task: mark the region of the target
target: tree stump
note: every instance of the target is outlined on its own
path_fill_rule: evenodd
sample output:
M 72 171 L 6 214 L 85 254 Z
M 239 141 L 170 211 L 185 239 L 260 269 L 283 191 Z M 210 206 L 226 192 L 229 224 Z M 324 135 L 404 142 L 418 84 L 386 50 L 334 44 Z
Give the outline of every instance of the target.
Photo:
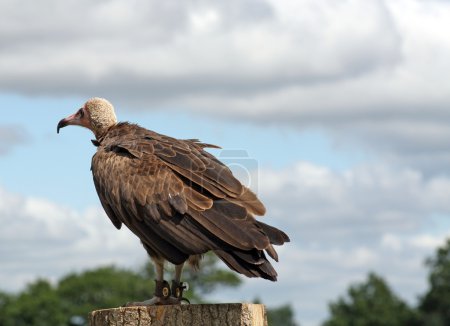
M 124 307 L 107 309 L 94 311 L 89 314 L 89 326 L 161 326 L 165 325 L 182 326 L 220 326 L 224 325 L 229 326 L 267 326 L 266 311 L 264 305 L 260 304 L 235 303 L 233 304 L 199 304 L 177 305 L 146 306 L 132 307 Z

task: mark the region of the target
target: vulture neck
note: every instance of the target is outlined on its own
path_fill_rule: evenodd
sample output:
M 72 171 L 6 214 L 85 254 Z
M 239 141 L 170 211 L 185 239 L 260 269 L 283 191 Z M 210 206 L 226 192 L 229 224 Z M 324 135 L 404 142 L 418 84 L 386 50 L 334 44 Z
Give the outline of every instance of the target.
M 108 126 L 106 126 L 99 128 L 94 129 L 93 131 L 97 141 L 100 142 L 101 142 L 101 139 L 108 133 L 110 129 L 114 128 L 117 124 L 116 122 L 115 124 Z

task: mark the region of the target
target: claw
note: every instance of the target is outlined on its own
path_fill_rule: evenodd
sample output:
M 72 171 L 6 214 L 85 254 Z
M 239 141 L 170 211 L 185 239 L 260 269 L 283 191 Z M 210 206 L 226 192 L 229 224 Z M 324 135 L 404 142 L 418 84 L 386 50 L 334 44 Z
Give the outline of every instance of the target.
M 140 302 L 129 302 L 124 305 L 126 307 L 140 306 L 159 305 L 174 305 L 179 304 L 186 303 L 190 304 L 189 300 L 183 297 L 183 291 L 188 289 L 188 283 L 172 281 L 172 291 L 167 281 L 155 281 L 155 290 L 154 297 L 148 300 Z
M 166 298 L 155 296 L 153 298 L 140 302 L 130 302 L 125 304 L 125 307 L 143 306 L 158 305 L 173 305 L 180 304 L 180 300 L 170 296 Z
M 174 280 L 173 279 L 171 288 L 172 290 L 172 297 L 173 297 L 181 303 L 184 302 L 188 304 L 190 304 L 190 302 L 187 298 L 183 297 L 183 293 L 184 291 L 189 289 L 189 286 L 187 282 L 178 282 Z

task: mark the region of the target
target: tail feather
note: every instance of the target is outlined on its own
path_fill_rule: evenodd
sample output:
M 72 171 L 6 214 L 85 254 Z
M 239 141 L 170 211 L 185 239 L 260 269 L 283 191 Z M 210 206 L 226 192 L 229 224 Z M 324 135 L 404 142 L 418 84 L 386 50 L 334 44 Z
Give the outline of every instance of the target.
M 257 222 L 258 226 L 260 226 L 265 234 L 267 235 L 271 244 L 280 245 L 284 244 L 286 242 L 290 242 L 290 240 L 286 233 L 276 228 L 262 222 L 258 221 Z
M 215 254 L 231 269 L 248 277 L 259 277 L 273 281 L 277 281 L 277 274 L 275 270 L 268 260 L 265 257 L 264 253 L 260 250 L 262 262 L 258 261 L 258 265 L 254 262 L 245 260 L 238 256 L 235 251 L 214 250 Z
M 270 244 L 266 249 L 266 251 L 272 259 L 274 259 L 277 263 L 278 261 L 278 255 L 273 246 Z

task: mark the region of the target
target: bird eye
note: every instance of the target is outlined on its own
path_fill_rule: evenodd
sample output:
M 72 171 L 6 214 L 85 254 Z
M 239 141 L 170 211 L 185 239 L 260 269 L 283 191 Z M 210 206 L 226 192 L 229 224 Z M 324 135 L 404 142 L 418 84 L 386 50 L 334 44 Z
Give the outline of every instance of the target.
M 83 118 L 84 117 L 84 113 L 83 108 L 80 108 L 78 112 L 78 113 L 80 116 L 80 118 Z

